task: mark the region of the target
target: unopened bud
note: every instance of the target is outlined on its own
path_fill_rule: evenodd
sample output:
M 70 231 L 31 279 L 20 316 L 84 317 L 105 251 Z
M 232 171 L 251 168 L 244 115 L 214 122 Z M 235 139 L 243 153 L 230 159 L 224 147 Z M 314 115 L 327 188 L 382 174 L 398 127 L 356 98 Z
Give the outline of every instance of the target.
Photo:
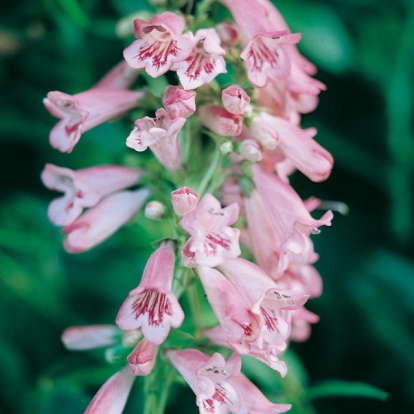
M 250 99 L 246 92 L 243 89 L 236 85 L 232 85 L 222 91 L 222 101 L 224 106 L 227 111 L 233 114 L 243 114 L 246 108 L 250 101 Z
M 272 150 L 276 148 L 278 144 L 278 136 L 277 132 L 268 125 L 263 122 L 261 118 L 254 118 L 252 122 L 250 130 L 253 137 L 260 143 L 261 143 L 264 148 L 268 150 Z
M 143 339 L 127 357 L 129 368 L 131 373 L 138 376 L 145 376 L 150 374 L 154 366 L 158 349 L 158 345 L 152 343 L 146 339 Z
M 236 136 L 240 134 L 242 130 L 243 121 L 243 117 L 239 115 L 233 114 L 229 112 L 224 108 L 220 106 L 216 105 L 205 105 L 199 108 L 199 116 L 202 124 L 217 134 L 223 136 Z
M 245 159 L 254 162 L 258 162 L 262 160 L 262 151 L 259 144 L 255 141 L 252 139 L 246 139 L 241 143 L 240 148 L 240 155 Z
M 225 46 L 230 47 L 236 45 L 238 41 L 238 33 L 236 24 L 233 22 L 227 21 L 225 21 L 217 25 L 216 29 L 219 35 L 222 45 Z
M 145 216 L 149 219 L 156 220 L 161 218 L 165 212 L 165 209 L 166 211 L 165 205 L 158 201 L 150 201 L 145 207 L 145 213 L 144 211 Z
M 174 119 L 182 117 L 183 118 L 187 118 L 195 112 L 196 108 L 195 100 L 196 92 L 192 90 L 185 90 L 184 88 L 177 86 L 169 86 L 165 91 L 163 98 L 163 103 L 165 107 L 168 111 L 172 117 Z
M 183 216 L 194 209 L 197 203 L 199 196 L 197 192 L 188 187 L 181 187 L 171 193 L 171 200 L 174 211 L 177 215 Z

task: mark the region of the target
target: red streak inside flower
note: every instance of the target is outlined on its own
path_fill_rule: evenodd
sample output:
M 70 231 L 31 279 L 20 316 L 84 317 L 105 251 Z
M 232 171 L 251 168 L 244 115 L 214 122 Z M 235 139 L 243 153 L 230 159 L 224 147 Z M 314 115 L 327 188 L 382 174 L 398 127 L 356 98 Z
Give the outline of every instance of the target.
M 259 72 L 263 70 L 263 66 L 265 63 L 270 64 L 271 67 L 275 68 L 279 66 L 278 61 L 279 54 L 276 49 L 271 50 L 266 46 L 260 37 L 256 39 L 253 44 L 252 44 L 247 56 L 247 60 L 249 61 L 249 66 L 254 70 L 259 71 Z
M 133 311 L 135 315 L 135 319 L 138 319 L 141 315 L 148 314 L 148 321 L 149 325 L 156 326 L 162 325 L 164 318 L 164 314 L 171 316 L 172 314 L 172 310 L 171 305 L 167 297 L 167 295 L 153 290 L 147 290 L 139 295 L 132 306 Z
M 226 250 L 230 250 L 230 240 L 224 238 L 218 234 L 211 234 L 211 233 L 206 236 L 207 242 L 208 247 L 210 247 L 214 254 L 217 250 L 217 244 Z
M 214 66 L 214 59 L 212 62 L 210 56 L 206 56 L 200 53 L 194 53 L 189 56 L 186 60 L 189 64 L 185 73 L 186 76 L 192 80 L 197 79 L 200 75 L 201 71 L 204 70 L 208 74 L 212 73 Z
M 66 136 L 69 138 L 72 134 L 77 132 L 79 125 L 80 124 L 75 124 L 70 126 L 66 125 L 64 128 Z
M 203 400 L 203 404 L 204 410 L 208 413 L 215 413 L 217 412 L 215 408 L 215 402 L 217 402 L 221 405 L 226 404 L 231 404 L 231 402 L 227 397 L 227 390 L 220 385 L 221 384 L 216 384 L 216 390 L 214 394 L 211 398 Z
M 144 61 L 147 59 L 152 58 L 152 65 L 156 67 L 158 71 L 162 66 L 167 65 L 169 56 L 177 56 L 179 50 L 176 46 L 176 42 L 172 40 L 165 42 L 154 41 L 150 43 L 148 42 L 143 44 L 139 50 L 136 56 L 140 61 Z
M 275 310 L 270 310 L 270 312 L 269 312 L 263 307 L 261 307 L 260 310 L 265 322 L 265 325 L 268 330 L 268 331 L 272 331 L 277 330 L 275 331 L 279 332 L 279 330 L 277 326 L 278 324 L 278 320 L 275 314 Z

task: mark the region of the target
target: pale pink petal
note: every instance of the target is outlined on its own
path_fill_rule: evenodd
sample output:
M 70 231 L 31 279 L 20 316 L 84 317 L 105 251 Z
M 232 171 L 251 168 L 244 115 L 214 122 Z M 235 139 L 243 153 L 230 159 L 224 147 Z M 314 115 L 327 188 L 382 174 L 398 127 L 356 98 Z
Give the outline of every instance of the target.
M 94 87 L 97 88 L 107 88 L 124 89 L 128 89 L 134 82 L 139 75 L 140 71 L 132 68 L 124 61 L 123 61 L 118 64 L 105 75 Z
M 142 189 L 134 192 L 129 191 L 125 191 L 112 194 L 82 215 L 70 225 L 63 228 L 63 231 L 66 235 L 64 242 L 64 247 L 67 252 L 72 253 L 82 252 L 90 249 L 108 238 L 123 225 L 132 218 L 143 205 L 149 194 L 148 189 Z
M 234 412 L 234 414 L 277 414 L 286 412 L 291 408 L 291 404 L 277 404 L 270 402 L 254 384 L 246 377 L 241 372 L 240 374 L 229 379 L 229 382 L 239 391 L 242 396 L 242 404 L 239 410 Z
M 87 408 L 84 414 L 122 414 L 124 408 L 132 386 L 135 378 L 129 371 L 127 367 L 121 371 L 118 372 L 108 379 L 105 383 L 99 390 Z
M 114 325 L 91 325 L 87 326 L 77 326 L 71 327 L 65 330 L 62 335 L 62 341 L 66 348 L 72 350 L 86 350 L 98 348 L 112 345 L 116 343 L 115 337 L 120 331 L 118 327 Z

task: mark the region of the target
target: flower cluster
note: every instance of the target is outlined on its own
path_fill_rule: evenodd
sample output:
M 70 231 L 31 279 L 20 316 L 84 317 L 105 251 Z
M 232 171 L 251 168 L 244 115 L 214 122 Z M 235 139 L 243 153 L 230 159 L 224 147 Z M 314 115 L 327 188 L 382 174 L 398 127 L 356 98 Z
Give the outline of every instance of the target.
M 322 290 L 321 278 L 313 265 L 317 258 L 311 236 L 332 223 L 330 210 L 317 219 L 310 214 L 321 202 L 314 198 L 303 201 L 290 184 L 289 177 L 296 169 L 317 183 L 330 176 L 333 163 L 331 155 L 314 140 L 315 128 L 301 129 L 301 115 L 316 109 L 319 92 L 326 87 L 313 78 L 316 68 L 300 54 L 296 46 L 302 35 L 290 31 L 282 16 L 269 0 L 223 0 L 234 21 L 211 22 L 209 29 L 196 27 L 206 16 L 203 1 L 198 7 L 193 19 L 167 10 L 148 19 L 134 19 L 135 40 L 124 51 L 125 62 L 119 64 L 91 89 L 71 96 L 61 92 L 50 92 L 44 102 L 50 113 L 60 119 L 50 134 L 51 146 L 63 152 L 71 152 L 83 133 L 99 124 L 137 107 L 140 115 L 126 140 L 126 146 L 137 153 L 150 149 L 155 158 L 146 167 L 103 165 L 74 170 L 47 164 L 41 176 L 46 187 L 65 193 L 50 204 L 48 215 L 53 223 L 63 227 L 65 249 L 70 253 L 83 252 L 104 241 L 144 207 L 147 220 L 168 219 L 174 228 L 175 237 L 166 236 L 148 260 L 137 287 L 132 289 L 120 307 L 115 324 L 68 328 L 63 335 L 63 342 L 69 349 L 84 350 L 99 347 L 120 347 L 124 356 L 118 371 L 103 385 L 85 412 L 121 414 L 136 376 L 159 376 L 166 365 L 182 376 L 194 392 L 200 413 L 280 413 L 288 410 L 291 405 L 271 403 L 242 372 L 241 355 L 252 356 L 284 376 L 289 369 L 281 356 L 291 340 L 304 341 L 310 336 L 310 324 L 317 322 L 318 316 L 303 308 L 308 299 L 320 295 Z M 207 300 L 216 318 L 216 326 L 197 326 L 197 318 L 180 303 L 194 285 L 202 288 L 205 296 L 192 298 L 191 303 Z M 168 86 L 158 101 L 149 88 L 129 90 L 143 70 L 152 78 L 176 79 L 176 84 Z M 169 340 L 172 327 L 178 331 L 185 319 L 190 329 L 182 342 Z M 143 102 L 157 102 L 153 112 L 144 108 Z M 160 194 L 158 183 L 161 179 L 169 194 Z M 223 352 L 208 352 L 207 343 Z M 165 407 L 159 407 L 150 412 L 161 412 Z

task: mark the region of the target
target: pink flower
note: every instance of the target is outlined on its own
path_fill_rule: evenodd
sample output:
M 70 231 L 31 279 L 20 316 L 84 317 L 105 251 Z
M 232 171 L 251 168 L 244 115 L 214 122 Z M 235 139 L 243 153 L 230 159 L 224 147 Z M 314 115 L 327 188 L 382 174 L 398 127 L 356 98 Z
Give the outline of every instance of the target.
M 291 339 L 295 341 L 300 342 L 306 341 L 309 337 L 311 333 L 311 328 L 310 324 L 318 323 L 319 319 L 319 316 L 313 313 L 302 307 L 292 312 L 292 324 Z
M 95 86 L 95 88 L 107 88 L 124 89 L 128 89 L 134 82 L 139 75 L 140 71 L 132 68 L 124 61 L 123 61 L 118 64 L 101 79 Z
M 273 278 L 278 272 L 278 268 L 280 252 L 280 244 L 276 230 L 256 189 L 253 189 L 250 193 L 250 197 L 244 197 L 244 204 L 250 239 L 249 248 L 253 254 L 257 264 L 268 274 Z
M 240 256 L 239 238 L 240 230 L 229 227 L 237 220 L 239 212 L 239 208 L 237 204 L 232 204 L 222 209 L 220 203 L 212 194 L 206 194 L 202 199 L 195 209 L 187 213 L 180 222 L 181 227 L 185 230 L 192 236 L 185 245 L 182 252 L 182 257 L 184 265 L 188 267 L 193 267 L 205 265 L 213 267 L 219 264 L 225 259 Z
M 263 87 L 268 83 L 269 79 L 286 79 L 290 74 L 291 67 L 289 57 L 285 50 L 284 45 L 290 45 L 298 43 L 301 37 L 301 34 L 291 34 L 286 30 L 284 31 L 276 31 L 263 33 L 252 38 L 241 52 L 240 56 L 245 62 L 247 71 L 247 75 L 250 81 L 255 85 L 259 87 Z
M 112 193 L 126 188 L 138 183 L 142 175 L 142 171 L 135 169 L 113 165 L 105 165 L 82 169 L 75 171 L 69 169 L 56 166 L 48 163 L 40 176 L 45 186 L 50 189 L 60 191 L 64 193 L 63 197 L 56 199 L 49 204 L 48 213 L 49 218 L 54 224 L 63 226 L 71 224 L 82 212 L 83 208 L 92 207 L 98 203 L 102 198 Z
M 219 36 L 222 44 L 226 47 L 231 47 L 236 45 L 239 39 L 238 30 L 237 26 L 234 22 L 228 21 L 223 21 L 216 26 L 216 29 Z
M 195 208 L 198 201 L 199 196 L 197 192 L 192 189 L 188 187 L 181 187 L 171 193 L 171 200 L 174 211 L 176 215 L 184 216 Z
M 184 60 L 189 56 L 192 50 L 192 42 L 181 34 L 185 26 L 185 22 L 183 18 L 173 13 L 165 12 L 160 15 L 156 15 L 149 21 L 138 19 L 134 19 L 134 29 L 136 40 L 124 50 L 124 57 L 129 65 L 134 68 L 144 68 L 149 75 L 155 78 L 163 74 L 169 70 L 174 63 Z
M 77 326 L 71 327 L 65 330 L 62 335 L 62 341 L 66 348 L 72 350 L 89 350 L 112 345 L 116 343 L 115 337 L 120 331 L 118 327 L 114 325 L 90 325 L 88 326 Z
M 207 338 L 214 344 L 224 347 L 230 348 L 242 354 L 245 354 L 255 358 L 269 366 L 272 369 L 279 372 L 282 377 L 285 377 L 287 373 L 287 367 L 286 363 L 278 359 L 278 355 L 282 353 L 286 348 L 286 344 L 279 346 L 275 346 L 257 339 L 248 343 L 248 347 L 241 347 L 240 344 L 233 344 L 228 341 L 228 337 L 224 328 L 220 325 L 203 331 L 203 335 Z
M 61 119 L 52 130 L 50 134 L 50 143 L 52 147 L 57 149 L 62 152 L 70 153 L 78 142 L 83 132 L 93 128 L 98 125 L 127 111 L 137 105 L 138 99 L 144 96 L 145 93 L 113 88 L 93 88 L 84 92 L 72 96 L 58 91 L 49 92 L 43 102 L 48 111 L 54 116 Z
M 145 376 L 150 374 L 154 366 L 158 349 L 158 345 L 152 343 L 146 339 L 142 339 L 139 343 L 134 349 L 127 357 L 129 368 L 131 373 L 137 376 Z
M 175 64 L 172 69 L 177 71 L 177 74 L 184 89 L 194 89 L 206 83 L 210 83 L 218 74 L 227 72 L 224 58 L 220 55 L 225 55 L 225 50 L 220 47 L 220 39 L 216 31 L 211 29 L 199 29 L 194 36 L 190 32 L 189 37 L 193 44 L 193 51 L 187 58 Z
M 246 108 L 250 101 L 250 98 L 244 90 L 237 85 L 231 85 L 222 91 L 222 101 L 224 106 L 227 111 L 233 114 L 239 114 L 239 115 L 243 114 Z
M 251 305 L 246 302 L 236 287 L 231 283 L 217 270 L 205 266 L 197 268 L 197 273 L 203 286 L 206 296 L 223 330 L 227 344 L 240 353 L 248 353 L 250 348 L 249 345 L 260 337 L 261 333 L 261 321 L 259 313 L 253 309 Z
M 181 351 L 167 351 L 166 356 L 180 373 L 184 378 L 196 395 L 196 403 L 199 408 L 201 414 L 223 414 L 231 412 L 237 413 L 240 407 L 242 397 L 239 391 L 235 387 L 231 385 L 230 380 L 240 374 L 241 360 L 239 355 L 233 354 L 226 362 L 221 354 L 217 353 L 210 357 L 195 349 L 186 349 Z
M 266 211 L 276 232 L 279 243 L 279 258 L 278 271 L 282 272 L 288 267 L 291 254 L 300 254 L 307 249 L 310 234 L 319 232 L 318 227 L 322 225 L 330 226 L 333 215 L 331 211 L 326 212 L 319 220 L 313 219 L 300 198 L 290 185 L 282 181 L 275 175 L 267 172 L 261 167 L 257 165 L 252 165 L 253 179 Z
M 311 128 L 304 130 L 282 118 L 273 116 L 264 112 L 253 119 L 251 130 L 254 137 L 262 143 L 270 138 L 267 137 L 274 137 L 276 144 L 273 148 L 268 146 L 269 151 L 276 148 L 274 155 L 276 158 L 285 157 L 291 161 L 293 165 L 313 181 L 318 182 L 322 181 L 328 178 L 332 169 L 333 161 L 331 154 L 318 144 L 313 138 L 316 133 L 315 129 Z
M 308 300 L 308 295 L 303 294 L 302 292 L 281 290 L 273 280 L 256 265 L 242 258 L 235 258 L 237 259 L 227 260 L 218 267 L 230 281 L 234 285 L 246 302 L 253 310 L 261 315 L 264 329 L 262 334 L 265 341 L 274 346 L 281 346 L 286 342 L 290 334 L 290 311 L 301 307 Z
M 67 252 L 72 253 L 82 252 L 90 249 L 108 238 L 124 224 L 131 219 L 136 212 L 141 208 L 149 194 L 148 189 L 141 189 L 136 191 L 123 191 L 112 194 L 90 209 L 69 225 L 63 228 L 63 231 L 66 235 L 64 242 L 64 247 Z
M 155 119 L 147 117 L 135 121 L 135 127 L 127 139 L 126 145 L 136 151 L 140 152 L 144 151 L 149 147 L 160 162 L 169 170 L 174 171 L 181 167 L 181 152 L 177 136 L 186 121 L 185 117 L 173 119 L 169 113 L 164 109 L 157 109 Z
M 163 96 L 163 104 L 173 119 L 182 118 L 187 118 L 193 114 L 196 109 L 196 105 L 195 100 L 196 92 L 190 90 L 186 90 L 179 86 L 171 86 L 171 85 L 167 87 Z
M 230 113 L 227 110 L 220 106 L 211 104 L 212 105 L 204 105 L 199 108 L 199 117 L 202 124 L 214 132 L 219 135 L 226 136 L 236 136 L 240 134 L 242 130 L 243 120 L 242 116 Z
M 291 404 L 277 404 L 270 402 L 250 380 L 241 373 L 240 374 L 232 377 L 228 380 L 241 395 L 242 397 L 242 403 L 240 409 L 234 412 L 236 414 L 277 414 L 286 412 L 291 408 Z
M 84 414 L 122 414 L 133 383 L 135 378 L 126 368 L 111 376 L 99 390 L 87 408 Z
M 184 318 L 184 314 L 175 296 L 171 291 L 171 287 L 174 269 L 175 255 L 172 242 L 163 242 L 161 245 L 150 257 L 145 268 L 140 284 L 130 292 L 128 297 L 124 302 L 116 318 L 116 322 L 121 329 L 129 330 L 141 328 L 143 334 L 147 340 L 156 345 L 161 344 L 167 337 L 171 327 L 178 328 L 182 323 Z

